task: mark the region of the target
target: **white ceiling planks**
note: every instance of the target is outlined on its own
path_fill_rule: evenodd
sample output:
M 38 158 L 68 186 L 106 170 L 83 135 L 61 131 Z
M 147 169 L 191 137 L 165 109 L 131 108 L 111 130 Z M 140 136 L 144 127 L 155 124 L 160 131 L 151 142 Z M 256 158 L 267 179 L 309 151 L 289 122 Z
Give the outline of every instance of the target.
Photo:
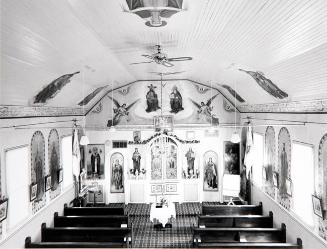
M 127 7 L 125 0 L 2 0 L 1 5 L 2 12 L 1 21 L 1 82 L 0 105 L 27 105 L 34 95 L 53 80 L 65 74 L 81 70 L 81 74 L 74 76 L 71 83 L 64 87 L 47 105 L 73 107 L 87 95 L 97 87 L 112 84 L 119 86 L 137 80 L 156 78 L 147 72 L 154 71 L 186 71 L 180 74 L 168 78 L 186 78 L 208 84 L 214 83 L 233 101 L 229 92 L 221 87 L 222 83 L 231 86 L 246 100 L 245 104 L 249 105 L 323 99 L 327 97 L 327 0 L 184 0 L 183 10 L 169 18 L 166 26 L 154 28 L 146 26 L 140 17 L 126 11 Z M 176 62 L 174 68 L 166 68 L 154 63 L 134 65 L 129 64 L 148 60 L 140 55 L 154 53 L 154 44 L 161 44 L 168 57 L 191 56 L 193 61 Z M 262 71 L 266 77 L 289 95 L 285 100 L 276 99 L 261 88 L 251 76 L 238 70 L 240 68 L 251 71 Z

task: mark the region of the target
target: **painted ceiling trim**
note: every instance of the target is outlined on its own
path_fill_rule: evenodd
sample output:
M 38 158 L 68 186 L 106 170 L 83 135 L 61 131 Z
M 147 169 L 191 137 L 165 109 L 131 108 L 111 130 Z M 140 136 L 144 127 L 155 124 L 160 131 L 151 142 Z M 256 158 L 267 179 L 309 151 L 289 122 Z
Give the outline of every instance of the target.
M 0 106 L 0 119 L 15 118 L 39 117 L 48 117 L 69 116 L 83 116 L 83 108 L 60 107 L 40 106 Z
M 280 103 L 260 104 L 250 105 L 239 105 L 238 108 L 239 109 L 241 113 L 327 113 L 327 99 L 322 99 L 320 100 L 297 101 L 290 102 Z

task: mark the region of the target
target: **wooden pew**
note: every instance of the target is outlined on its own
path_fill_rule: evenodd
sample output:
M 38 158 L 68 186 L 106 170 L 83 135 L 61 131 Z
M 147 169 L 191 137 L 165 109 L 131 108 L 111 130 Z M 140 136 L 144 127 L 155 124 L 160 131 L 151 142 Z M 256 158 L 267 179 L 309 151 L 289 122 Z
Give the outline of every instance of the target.
M 198 227 L 215 227 L 219 228 L 220 227 L 228 227 L 251 228 L 272 228 L 273 226 L 273 213 L 271 212 L 270 211 L 269 216 L 253 215 L 237 215 L 233 216 L 229 215 L 209 215 L 211 216 L 203 215 L 199 215 L 198 218 Z
M 64 216 L 90 216 L 109 215 L 124 215 L 124 208 L 116 207 L 68 207 L 66 203 L 64 206 Z
M 58 215 L 57 211 L 54 215 L 54 227 L 120 227 L 124 224 L 127 228 L 128 222 L 128 216 L 126 215 L 115 215 L 105 216 L 101 215 L 97 216 L 58 216 Z
M 262 215 L 262 203 L 258 204 L 260 205 L 223 205 L 207 206 L 203 205 L 202 208 L 202 214 L 205 215 Z
M 56 246 L 54 247 L 60 247 L 77 246 L 75 247 L 99 246 L 100 244 L 107 247 L 126 247 L 132 242 L 131 235 L 132 228 L 121 228 L 113 227 L 109 228 L 101 227 L 81 227 L 51 228 L 47 228 L 44 222 L 41 227 L 41 243 L 31 243 L 27 245 L 33 247 L 43 244 L 46 247 Z
M 283 223 L 281 229 L 273 228 L 193 228 L 193 240 L 196 246 L 213 243 L 286 243 L 286 227 Z

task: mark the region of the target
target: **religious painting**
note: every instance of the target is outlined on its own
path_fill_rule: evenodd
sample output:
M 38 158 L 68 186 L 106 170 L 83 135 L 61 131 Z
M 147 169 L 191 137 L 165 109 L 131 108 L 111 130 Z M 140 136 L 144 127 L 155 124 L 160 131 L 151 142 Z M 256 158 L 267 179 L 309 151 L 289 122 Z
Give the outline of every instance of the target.
M 45 184 L 44 180 L 45 174 L 45 142 L 43 134 L 39 131 L 37 131 L 33 134 L 31 142 L 31 182 L 37 184 L 36 193 L 36 197 L 34 198 L 37 203 L 34 204 L 33 212 L 37 211 L 45 205 L 45 189 L 44 184 Z
M 60 160 L 59 141 L 59 137 L 58 133 L 56 129 L 52 129 L 49 134 L 48 141 L 48 149 L 49 167 L 49 171 L 51 182 L 51 188 L 53 191 L 57 189 L 59 183 L 57 171 L 59 170 L 60 166 Z
M 165 132 L 169 132 L 173 131 L 173 116 L 171 115 L 163 115 L 161 116 L 155 116 L 154 119 L 154 127 L 156 132 L 164 131 Z
M 166 193 L 177 193 L 177 184 L 173 183 L 169 184 L 166 184 Z
M 117 152 L 116 152 L 112 154 L 110 162 L 111 168 L 111 177 L 110 192 L 113 193 L 124 193 L 124 158 L 122 154 Z
M 162 170 L 162 164 L 160 144 L 156 143 L 151 147 L 151 180 L 158 180 L 162 179 L 163 175 Z
M 198 157 L 194 149 L 195 148 L 189 147 L 185 153 L 185 162 L 187 163 L 183 163 L 183 170 L 182 175 L 183 179 L 198 179 L 200 175 L 198 161 Z
M 246 73 L 252 77 L 257 83 L 260 87 L 272 96 L 279 99 L 283 99 L 288 97 L 288 95 L 287 93 L 283 91 L 269 79 L 266 77 L 265 77 L 263 72 L 255 71 L 257 72 L 252 71 L 248 71 L 241 69 L 238 70 Z
M 224 144 L 224 174 L 228 174 L 239 175 L 240 173 L 240 144 L 238 143 L 233 143 L 229 141 L 225 141 Z
M 163 193 L 164 189 L 163 190 L 163 185 L 161 184 L 154 184 L 152 185 L 151 186 L 151 194 L 156 194 Z
M 287 195 L 291 197 L 292 197 L 293 187 L 292 180 L 291 179 L 287 179 L 286 182 Z
M 286 180 L 291 177 L 291 140 L 290 135 L 288 131 L 285 127 L 282 127 L 279 133 L 278 140 L 278 165 L 279 179 L 279 191 L 278 200 L 281 205 L 287 209 L 291 208 L 290 207 L 290 199 L 288 194 L 287 193 Z
M 322 200 L 316 196 L 314 195 L 312 195 L 313 210 L 315 215 L 320 216 L 318 217 L 323 218 Z
M 182 96 L 180 92 L 177 87 L 178 86 L 173 86 L 173 87 L 169 96 L 170 100 L 170 108 L 171 108 L 170 112 L 175 114 L 183 110 L 184 110 L 183 105 L 183 101 Z
M 275 197 L 275 189 L 272 187 L 274 186 L 273 181 L 273 172 L 277 170 L 275 161 L 276 153 L 275 131 L 272 126 L 268 126 L 265 133 L 264 162 L 264 167 L 266 170 L 266 175 L 264 179 L 264 189 L 266 193 L 274 199 Z
M 324 210 L 327 210 L 327 132 L 321 139 L 319 143 L 318 154 L 318 169 L 316 175 L 317 183 L 317 196 L 321 198 L 322 202 L 322 206 Z M 326 237 L 327 235 L 327 227 L 326 229 Z
M 30 185 L 30 200 L 31 202 L 35 200 L 37 196 L 37 192 L 38 186 L 36 183 L 34 183 Z
M 1 200 L 0 203 L 0 223 L 6 219 L 7 218 L 8 208 L 8 199 L 3 199 L 5 200 Z
M 105 152 L 105 148 L 104 144 L 89 144 L 88 146 L 87 144 L 87 149 L 86 153 L 87 153 L 86 157 L 87 167 L 87 178 L 90 179 L 104 179 L 105 175 L 104 172 Z
M 204 122 L 209 123 L 213 125 L 217 125 L 219 124 L 219 120 L 213 112 L 213 107 L 211 104 L 214 99 L 218 96 L 218 94 L 214 94 L 216 95 L 210 97 L 210 98 L 205 101 L 201 101 L 200 105 L 197 101 L 196 101 L 190 98 L 189 97 L 190 100 L 197 109 L 196 116 L 197 119 Z
M 142 156 L 139 150 L 140 149 L 136 147 L 135 149 L 134 147 L 134 151 L 131 158 L 132 163 L 133 167 L 129 169 L 129 178 L 132 179 L 145 179 L 146 175 L 146 171 L 143 164 L 142 163 Z
M 154 112 L 160 109 L 159 104 L 157 93 L 156 94 L 155 89 L 158 87 L 152 85 L 148 86 L 149 89 L 146 95 L 146 99 L 147 105 L 146 111 L 147 113 L 152 112 Z
M 141 131 L 133 131 L 133 139 L 134 143 L 140 143 L 141 141 Z
M 52 183 L 51 179 L 52 181 L 51 177 L 52 179 L 51 175 L 47 175 L 45 178 L 45 190 L 46 192 L 50 190 L 51 188 L 51 181 Z
M 115 126 L 115 125 L 123 123 L 124 124 L 128 124 L 130 120 L 129 113 L 130 109 L 141 99 L 138 99 L 134 101 L 128 105 L 126 103 L 120 104 L 117 100 L 112 97 L 108 96 L 109 99 L 111 99 L 113 104 L 115 104 L 116 108 L 112 107 L 113 108 L 113 112 L 114 114 L 112 119 L 110 120 L 108 120 L 107 125 L 108 127 Z
M 171 143 L 166 152 L 166 179 L 177 179 L 177 149 L 175 145 L 172 144 Z
M 204 155 L 204 164 L 203 168 L 204 172 L 203 185 L 203 190 L 206 191 L 218 191 L 218 156 L 216 152 L 212 151 L 207 151 Z
M 273 172 L 273 186 L 277 188 L 279 188 L 279 173 L 277 172 Z

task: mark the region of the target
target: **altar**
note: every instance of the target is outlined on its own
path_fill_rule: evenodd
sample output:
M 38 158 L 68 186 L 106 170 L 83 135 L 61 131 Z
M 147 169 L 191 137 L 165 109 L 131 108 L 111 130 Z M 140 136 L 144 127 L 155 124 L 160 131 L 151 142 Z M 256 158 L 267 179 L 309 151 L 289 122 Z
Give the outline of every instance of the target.
M 159 207 L 156 203 L 152 203 L 151 205 L 150 214 L 150 219 L 154 224 L 157 220 L 157 222 L 161 223 L 163 227 L 164 227 L 169 224 L 171 225 L 170 220 L 172 218 L 176 218 L 176 214 L 175 205 L 174 203 L 170 203 L 167 205 L 163 205 Z

